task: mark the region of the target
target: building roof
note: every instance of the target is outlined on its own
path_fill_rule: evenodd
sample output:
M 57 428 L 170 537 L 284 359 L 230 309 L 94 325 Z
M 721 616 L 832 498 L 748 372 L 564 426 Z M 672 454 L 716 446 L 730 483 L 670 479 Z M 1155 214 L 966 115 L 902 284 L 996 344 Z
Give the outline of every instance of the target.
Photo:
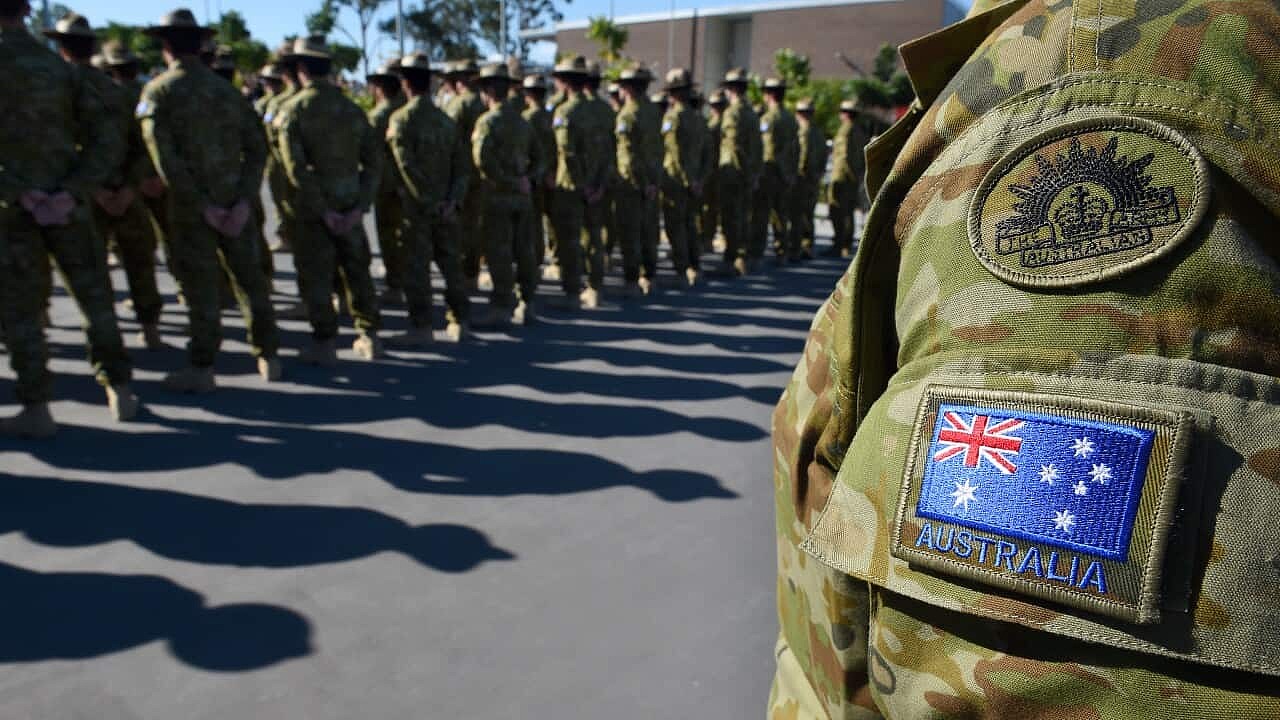
M 620 16 L 613 19 L 614 23 L 622 26 L 684 19 L 730 16 L 746 16 L 777 11 L 892 2 L 898 2 L 902 0 L 780 0 L 782 1 L 701 9 L 683 9 L 672 12 L 661 12 Z M 588 19 L 582 19 L 521 31 L 521 38 L 527 40 L 553 40 L 557 32 L 571 30 L 586 30 L 592 22 Z

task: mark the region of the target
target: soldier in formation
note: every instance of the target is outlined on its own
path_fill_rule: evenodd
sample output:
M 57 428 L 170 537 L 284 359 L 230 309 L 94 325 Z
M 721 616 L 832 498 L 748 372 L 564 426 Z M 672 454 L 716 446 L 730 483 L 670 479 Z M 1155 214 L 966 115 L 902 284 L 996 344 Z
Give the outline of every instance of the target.
M 240 79 L 228 50 L 186 9 L 175 10 L 144 31 L 161 46 L 167 67 L 142 87 L 138 57 L 111 43 L 93 61 L 97 38 L 85 17 L 70 14 L 46 33 L 57 45 L 61 60 L 25 32 L 28 3 L 3 0 L 7 75 L 47 119 L 37 130 L 18 123 L 31 109 L 8 113 L 3 174 L 3 328 L 17 375 L 22 412 L 0 424 L 2 431 L 41 436 L 54 432 L 41 316 L 51 294 L 50 268 L 56 267 L 85 316 L 91 361 L 116 419 L 132 419 L 139 405 L 129 387 L 130 365 L 117 325 L 106 259 L 109 251 L 120 258 L 144 348 L 162 347 L 159 325 L 163 302 L 156 284 L 156 249 L 162 246 L 188 316 L 188 364 L 165 376 L 163 386 L 178 393 L 214 392 L 214 361 L 222 341 L 221 308 L 231 298 L 243 310 L 258 374 L 268 383 L 282 378 L 276 310 L 272 302 L 273 252 L 292 252 L 301 303 L 278 314 L 309 321 L 313 341 L 298 354 L 300 362 L 327 367 L 336 364 L 340 317 L 349 312 L 356 333 L 353 352 L 366 361 L 383 356 L 381 304 L 407 304 L 410 327 L 387 340 L 395 348 L 420 348 L 432 342 L 432 262 L 444 278 L 446 340 L 462 342 L 473 328 L 532 324 L 541 312 L 535 297 L 540 275 L 560 279 L 562 309 L 597 308 L 604 292 L 610 246 L 621 251 L 624 298 L 658 291 L 660 229 L 665 226 L 677 285 L 694 288 L 702 279 L 701 253 L 721 226 L 724 230 L 726 272 L 744 275 L 758 265 L 770 221 L 780 255 L 801 257 L 812 244 L 812 214 L 825 162 L 825 141 L 801 105 L 800 126 L 783 107 L 785 86 L 767 81 L 768 108 L 760 120 L 745 100 L 749 76 L 741 69 L 730 70 L 704 118 L 689 71 L 670 71 L 660 94 L 648 95 L 653 76 L 642 66 L 623 70 L 610 100 L 601 95 L 601 67 L 580 57 L 564 59 L 552 71 L 553 96 L 542 76 L 514 77 L 506 66 L 455 60 L 438 75 L 421 53 L 391 61 L 367 77 L 375 104 L 366 115 L 331 79 L 333 64 L 323 37 L 304 37 L 280 49 L 260 74 L 264 95 L 251 105 L 234 85 Z M 365 221 L 371 211 L 386 279 L 381 297 L 375 287 Z M 279 220 L 276 246 L 267 248 L 261 188 L 265 177 Z M 837 137 L 836 160 L 852 162 L 858 139 Z M 490 299 L 473 320 L 468 293 L 483 285 Z M 851 165 L 831 194 L 843 199 L 855 177 Z M 24 88 L 34 76 L 56 81 Z

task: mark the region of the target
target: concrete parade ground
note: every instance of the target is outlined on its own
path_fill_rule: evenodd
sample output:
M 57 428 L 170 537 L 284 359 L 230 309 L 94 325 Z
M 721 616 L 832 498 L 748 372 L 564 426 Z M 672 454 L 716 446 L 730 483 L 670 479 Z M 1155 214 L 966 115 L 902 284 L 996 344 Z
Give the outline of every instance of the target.
M 225 311 L 226 339 L 217 363 L 219 391 L 202 397 L 169 394 L 161 386 L 162 375 L 185 364 L 185 316 L 168 273 L 163 273 L 165 351 L 141 350 L 132 313 L 118 305 L 145 410 L 137 423 L 113 424 L 87 366 L 79 314 L 57 280 L 50 333 L 59 435 L 49 441 L 0 440 L 0 719 L 106 720 L 391 719 L 735 719 L 764 717 L 776 637 L 770 413 L 799 358 L 810 321 L 848 262 L 820 258 L 732 281 L 715 277 L 694 292 L 669 289 L 646 301 L 621 301 L 616 266 L 604 308 L 570 314 L 545 309 L 535 327 L 476 333 L 472 341 L 365 363 L 354 358 L 349 317 L 339 342 L 341 364 L 329 371 L 293 362 L 310 337 L 305 321 L 281 321 L 285 382 L 266 386 L 257 376 L 238 309 Z M 277 307 L 297 298 L 289 256 L 277 255 Z M 0 359 L 0 413 L 12 414 L 13 375 Z M 406 311 L 383 309 L 388 334 L 406 329 Z M 119 301 L 127 297 L 122 271 L 112 271 Z M 540 299 L 553 297 L 559 284 L 543 282 Z M 437 330 L 444 328 L 437 275 Z M 822 250 L 831 230 L 822 222 Z

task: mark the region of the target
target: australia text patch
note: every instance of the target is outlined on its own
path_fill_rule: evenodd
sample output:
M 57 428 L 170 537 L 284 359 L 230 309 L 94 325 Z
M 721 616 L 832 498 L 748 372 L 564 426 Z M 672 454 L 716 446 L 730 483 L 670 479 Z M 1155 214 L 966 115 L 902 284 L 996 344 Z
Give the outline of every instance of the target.
M 1023 287 L 1069 287 L 1114 278 L 1165 256 L 1192 232 L 1204 216 L 1208 203 L 1208 171 L 1202 156 L 1185 138 L 1166 126 L 1140 119 L 1111 117 L 1072 122 L 1051 129 L 1025 143 L 1000 160 L 984 178 L 969 213 L 969 239 L 975 254 L 987 269 L 1006 282 Z
M 1159 621 L 1160 577 L 1192 421 L 1186 413 L 1093 400 L 1026 393 L 931 386 L 926 392 L 917 418 L 894 531 L 894 556 L 946 573 L 1137 623 Z

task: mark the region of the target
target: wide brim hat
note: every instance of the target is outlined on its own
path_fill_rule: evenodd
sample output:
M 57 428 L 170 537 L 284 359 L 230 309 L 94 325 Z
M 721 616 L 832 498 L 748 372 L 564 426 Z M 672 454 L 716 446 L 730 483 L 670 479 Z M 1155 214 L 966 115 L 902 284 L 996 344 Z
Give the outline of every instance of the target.
M 786 80 L 774 77 L 770 77 L 765 80 L 762 86 L 762 90 L 786 90 L 787 88 Z
M 367 81 L 384 80 L 398 80 L 399 77 L 396 70 L 400 62 L 400 58 L 392 58 L 379 67 L 375 72 L 369 73 L 366 77 Z
M 402 75 L 407 72 L 433 73 L 435 70 L 432 66 L 429 57 L 420 52 L 415 52 L 401 58 L 396 64 L 392 66 L 390 71 L 397 75 Z
M 655 93 L 650 96 L 650 101 L 654 104 L 666 104 L 668 101 L 668 96 L 664 93 Z
M 282 56 L 281 61 L 294 61 L 304 58 L 331 60 L 332 56 L 328 50 L 326 39 L 322 36 L 312 36 L 296 39 L 290 51 Z
M 588 68 L 587 63 L 584 57 L 579 55 L 575 57 L 560 61 L 553 67 L 552 77 L 578 77 L 585 78 L 588 74 Z
M 259 72 L 259 76 L 261 79 L 272 80 L 283 80 L 283 75 L 278 65 L 274 63 L 269 63 L 263 66 Z
M 710 95 L 707 99 L 707 104 L 712 107 L 723 107 L 728 105 L 728 100 L 722 91 L 717 90 Z
M 545 92 L 548 88 L 546 80 L 544 76 L 538 74 L 526 76 L 521 83 L 522 88 L 526 90 L 539 91 Z
M 795 109 L 796 113 L 811 113 L 815 111 L 812 101 L 808 99 L 804 99 L 797 102 Z
M 854 100 L 845 100 L 840 103 L 839 110 L 841 112 L 856 113 L 858 109 L 858 103 Z
M 72 12 L 59 19 L 55 24 L 54 28 L 43 30 L 43 35 L 54 40 L 66 37 L 91 38 L 96 39 L 96 35 L 86 17 L 77 13 Z
M 619 83 L 633 84 L 638 85 L 649 85 L 653 80 L 653 75 L 648 69 L 642 66 L 638 66 L 623 70 L 619 76 Z
M 109 67 L 120 67 L 129 65 L 140 64 L 140 58 L 136 55 L 126 46 L 118 42 L 111 42 L 104 45 L 102 49 L 102 55 L 104 63 Z
M 503 63 L 492 63 L 486 65 L 479 69 L 478 76 L 478 82 L 484 84 L 509 84 L 513 82 L 513 78 L 507 65 Z
M 724 76 L 721 84 L 726 86 L 735 85 L 740 85 L 744 86 L 748 84 L 750 79 L 749 74 L 744 68 L 733 68 L 726 72 Z
M 445 77 L 466 77 L 476 75 L 481 71 L 475 60 L 469 59 L 465 60 L 459 60 L 448 63 L 442 74 Z
M 158 24 L 144 28 L 142 33 L 152 36 L 160 36 L 175 31 L 196 31 L 210 36 L 215 35 L 217 31 L 212 28 L 201 26 L 197 21 L 193 12 L 186 8 L 179 8 L 163 16 Z
M 691 88 L 693 85 L 692 77 L 688 70 L 683 68 L 676 68 L 667 73 L 663 89 L 668 92 Z

